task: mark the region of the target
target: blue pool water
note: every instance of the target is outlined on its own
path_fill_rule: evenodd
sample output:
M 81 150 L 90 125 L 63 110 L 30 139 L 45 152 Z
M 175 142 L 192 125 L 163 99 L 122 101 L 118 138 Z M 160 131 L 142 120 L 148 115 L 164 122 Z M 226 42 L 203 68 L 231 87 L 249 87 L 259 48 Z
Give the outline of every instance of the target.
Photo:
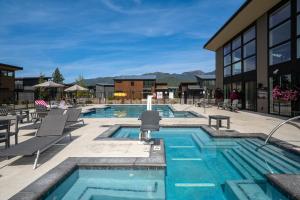
M 53 191 L 44 199 L 47 200 L 88 200 L 165 200 L 165 174 L 164 170 L 136 169 L 77 169 Z
M 141 114 L 142 112 L 146 111 L 146 105 L 111 105 L 106 108 L 102 108 L 96 109 L 93 111 L 83 114 L 84 119 L 85 118 L 138 118 Z M 161 117 L 168 118 L 187 118 L 196 117 L 195 115 L 189 112 L 185 111 L 174 111 L 167 105 L 153 105 L 151 110 L 155 110 L 159 112 Z
M 267 146 L 258 152 L 254 150 L 264 142 L 256 138 L 250 139 L 220 139 L 210 137 L 205 131 L 199 128 L 163 128 L 158 132 L 152 133 L 152 137 L 164 139 L 167 165 L 166 170 L 83 170 L 81 169 L 76 171 L 54 190 L 46 199 L 58 199 L 125 200 L 159 199 L 176 200 L 286 200 L 287 198 L 267 182 L 265 175 L 271 173 L 277 173 L 300 174 L 300 157 L 290 153 L 272 145 Z M 136 139 L 139 133 L 139 129 L 135 128 L 121 128 L 112 135 L 112 137 L 121 138 L 129 138 Z
M 199 128 L 162 128 L 159 132 L 153 133 L 152 138 L 164 138 L 167 163 L 166 182 L 166 193 L 167 199 L 186 200 L 212 199 L 220 200 L 224 199 L 231 200 L 240 199 L 269 200 L 287 199 L 266 181 L 265 174 L 272 173 L 281 173 L 300 174 L 300 158 L 283 150 L 270 145 L 256 153 L 255 148 L 263 142 L 258 139 L 216 139 L 209 137 L 205 131 Z M 137 138 L 140 130 L 133 128 L 122 128 L 113 135 L 113 137 L 121 138 L 125 137 L 130 138 Z

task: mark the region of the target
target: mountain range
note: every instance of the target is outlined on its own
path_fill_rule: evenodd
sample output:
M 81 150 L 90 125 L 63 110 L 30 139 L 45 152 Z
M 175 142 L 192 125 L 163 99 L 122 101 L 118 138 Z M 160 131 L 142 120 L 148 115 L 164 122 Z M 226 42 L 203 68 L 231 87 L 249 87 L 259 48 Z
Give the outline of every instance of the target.
M 207 72 L 207 73 L 200 70 L 194 70 L 196 71 L 191 71 L 180 73 L 182 74 L 172 73 L 173 74 L 169 73 L 157 72 L 142 74 L 145 75 L 156 75 L 158 84 L 159 83 L 168 83 L 169 86 L 177 86 L 182 82 L 195 82 L 196 80 L 195 75 L 211 74 L 215 74 L 215 71 L 209 72 Z M 114 83 L 113 79 L 118 77 L 120 76 L 117 76 L 113 77 L 101 77 L 90 79 L 86 79 L 84 80 L 86 85 L 94 85 L 98 83 L 105 83 L 112 84 Z

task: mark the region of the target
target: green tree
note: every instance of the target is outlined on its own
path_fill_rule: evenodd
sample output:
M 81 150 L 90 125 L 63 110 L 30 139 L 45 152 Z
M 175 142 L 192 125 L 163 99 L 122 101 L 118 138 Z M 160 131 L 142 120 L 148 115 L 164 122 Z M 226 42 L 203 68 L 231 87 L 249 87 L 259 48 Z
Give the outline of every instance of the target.
M 38 88 L 37 91 L 37 95 L 38 99 L 45 99 L 47 96 L 47 94 L 44 89 L 40 88 Z M 45 75 L 41 73 L 40 74 L 38 81 L 38 85 L 39 84 L 46 82 L 45 77 Z
M 83 75 L 78 75 L 80 76 L 76 79 L 75 83 L 76 81 L 76 84 L 82 87 L 86 88 L 86 85 Z M 76 93 L 77 97 L 87 97 L 89 94 L 89 92 L 87 91 L 79 91 Z
M 53 73 L 52 76 L 53 81 L 57 83 L 61 83 L 62 84 L 64 80 L 64 78 L 60 71 L 58 67 L 57 67 Z

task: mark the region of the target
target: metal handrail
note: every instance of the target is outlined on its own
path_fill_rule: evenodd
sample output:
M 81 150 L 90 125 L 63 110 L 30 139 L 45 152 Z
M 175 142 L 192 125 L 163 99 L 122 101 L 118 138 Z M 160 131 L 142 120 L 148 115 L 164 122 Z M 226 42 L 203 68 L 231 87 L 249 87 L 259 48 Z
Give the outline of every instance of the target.
M 269 140 L 272 136 L 280 127 L 289 122 L 295 120 L 300 119 L 300 116 L 296 116 L 296 117 L 291 118 L 283 122 L 278 125 L 273 129 L 272 129 L 268 135 L 268 136 L 265 141 L 264 144 L 258 147 L 257 147 L 256 151 L 265 146 L 266 146 Z

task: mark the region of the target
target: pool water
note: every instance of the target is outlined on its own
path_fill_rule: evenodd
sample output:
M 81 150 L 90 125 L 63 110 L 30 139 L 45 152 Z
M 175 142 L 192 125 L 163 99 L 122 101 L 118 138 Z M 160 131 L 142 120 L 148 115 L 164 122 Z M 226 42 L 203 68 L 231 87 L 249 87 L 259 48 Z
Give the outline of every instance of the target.
M 138 118 L 141 114 L 142 112 L 146 111 L 146 105 L 111 105 L 105 108 L 100 108 L 96 109 L 93 111 L 83 114 L 84 119 L 85 118 Z M 185 118 L 198 117 L 193 114 L 187 111 L 174 111 L 167 105 L 153 105 L 151 110 L 155 110 L 159 112 L 161 117 L 168 118 Z
M 155 138 L 160 138 L 164 139 L 167 166 L 165 170 L 119 169 L 81 169 L 77 170 L 73 173 L 60 184 L 46 197 L 47 200 L 54 199 L 124 200 L 150 200 L 154 199 L 159 200 L 163 199 L 172 200 L 287 200 L 288 198 L 283 195 L 266 180 L 266 174 L 275 173 L 300 174 L 300 157 L 290 153 L 272 145 L 267 146 L 257 152 L 254 150 L 264 142 L 255 138 L 239 139 L 227 138 L 229 139 L 214 138 L 210 137 L 205 131 L 200 128 L 161 128 L 159 132 L 154 132 L 150 135 Z M 138 139 L 139 128 L 121 128 L 111 136 L 117 138 L 127 138 Z
M 166 199 L 187 200 L 208 200 L 220 200 L 225 199 L 230 200 L 243 199 L 264 200 L 273 199 L 271 200 L 287 199 L 267 182 L 265 174 L 274 173 L 279 173 L 300 174 L 300 157 L 294 155 L 274 146 L 270 145 L 257 152 L 255 148 L 264 142 L 259 139 L 220 139 L 212 138 L 203 130 L 199 128 L 162 128 L 159 132 L 152 133 L 152 138 L 164 138 L 167 163 L 166 180 Z M 119 138 L 138 138 L 139 130 L 136 128 L 121 128 L 112 136 Z
M 78 200 L 76 199 L 85 200 L 165 200 L 165 175 L 164 170 L 158 169 L 111 169 L 77 169 L 60 184 L 56 189 L 49 193 L 45 200 Z

